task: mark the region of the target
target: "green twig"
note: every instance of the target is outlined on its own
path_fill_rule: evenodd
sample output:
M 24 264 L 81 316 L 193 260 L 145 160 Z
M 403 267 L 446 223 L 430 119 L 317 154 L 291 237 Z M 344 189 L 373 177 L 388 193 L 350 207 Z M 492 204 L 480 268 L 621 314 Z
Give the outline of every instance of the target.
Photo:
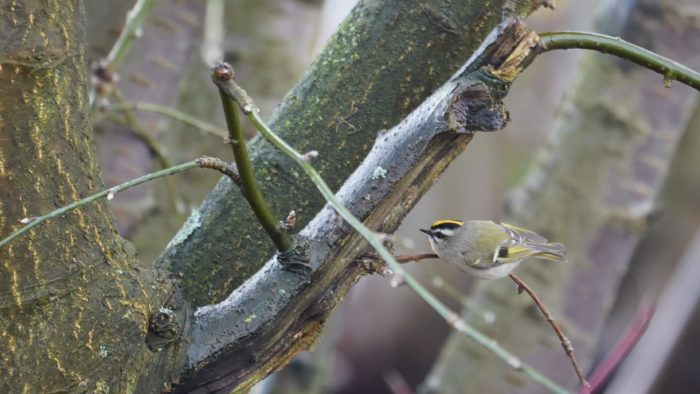
M 21 223 L 26 223 L 26 225 L 0 240 L 0 248 L 14 239 L 20 236 L 36 226 L 48 220 L 62 215 L 68 212 L 104 197 L 110 200 L 119 192 L 136 186 L 149 181 L 170 175 L 174 175 L 196 167 L 216 170 L 231 178 L 235 182 L 237 182 L 237 174 L 223 161 L 219 159 L 210 157 L 203 157 L 196 160 L 177 165 L 133 179 L 113 187 L 94 194 L 65 206 L 57 209 L 47 214 L 40 216 L 22 219 Z
M 200 131 L 214 135 L 218 137 L 225 138 L 228 136 L 228 132 L 224 129 L 211 124 L 175 109 L 153 103 L 145 102 L 124 102 L 122 103 L 116 103 L 109 106 L 107 110 L 122 111 L 128 111 L 132 110 L 156 113 L 166 116 L 196 128 Z
M 369 229 L 347 209 L 343 205 L 318 173 L 309 162 L 309 155 L 302 155 L 273 132 L 260 117 L 259 112 L 252 100 L 243 89 L 238 86 L 233 80 L 233 72 L 230 65 L 224 64 L 215 67 L 213 75 L 215 82 L 222 92 L 237 101 L 243 111 L 263 137 L 289 157 L 304 170 L 326 200 L 344 220 L 348 222 L 357 232 L 365 238 L 396 274 L 401 275 L 412 290 L 429 305 L 456 330 L 471 338 L 508 363 L 514 369 L 522 371 L 531 378 L 554 393 L 566 393 L 567 391 L 545 376 L 503 348 L 494 340 L 481 333 L 465 322 L 403 269 L 400 264 L 373 231 Z
M 140 30 L 146 17 L 155 3 L 155 0 L 137 0 L 133 8 L 127 13 L 125 24 L 116 42 L 104 60 L 102 66 L 111 69 L 116 69 L 122 62 L 133 44 L 135 38 L 141 35 Z
M 162 168 L 166 168 L 171 167 L 171 163 L 163 153 L 161 150 L 159 145 L 155 138 L 145 131 L 134 115 L 132 111 L 126 109 L 123 113 L 123 122 L 114 117 L 110 117 L 109 119 L 125 127 L 136 137 L 144 143 L 152 155 L 155 156 Z M 125 100 L 120 90 L 121 89 L 115 89 L 112 94 L 118 104 L 125 103 Z
M 96 70 L 94 70 L 94 76 L 98 80 L 93 83 L 90 95 L 90 106 L 93 113 L 97 105 L 97 96 L 102 89 L 98 88 L 97 84 L 113 84 L 115 80 L 114 77 L 114 72 L 122 63 L 129 51 L 135 39 L 141 35 L 141 29 L 146 17 L 152 8 L 155 2 L 154 0 L 137 0 L 132 9 L 127 13 L 125 24 L 117 40 L 106 57 L 100 61 Z
M 617 56 L 631 61 L 637 64 L 661 74 L 666 84 L 673 80 L 676 80 L 700 91 L 700 73 L 678 63 L 646 49 L 625 41 L 620 38 L 595 33 L 579 32 L 552 32 L 539 34 L 539 44 L 542 52 L 557 49 L 589 49 Z
M 157 160 L 161 169 L 171 167 L 172 164 L 162 151 L 159 144 L 156 139 L 145 130 L 143 128 L 138 120 L 134 115 L 132 111 L 122 111 L 123 117 L 123 121 L 115 117 L 108 116 L 108 119 L 126 128 L 134 136 L 144 143 L 150 152 Z M 181 200 L 177 183 L 174 179 L 166 178 L 165 180 L 167 189 L 174 209 L 178 212 L 178 207 L 184 206 L 184 202 Z M 119 88 L 113 90 L 112 95 L 118 103 L 124 103 L 125 101 Z
M 290 250 L 292 245 L 290 236 L 286 232 L 280 231 L 279 222 L 274 216 L 258 187 L 253 169 L 249 158 L 236 104 L 232 98 L 225 94 L 219 85 L 219 90 L 220 94 L 229 134 L 228 140 L 232 147 L 235 161 L 241 181 L 241 190 L 259 221 L 275 245 L 279 252 L 286 252 Z
M 449 296 L 461 304 L 461 306 L 480 317 L 486 324 L 494 324 L 496 317 L 494 313 L 488 310 L 482 308 L 471 299 L 463 295 L 455 288 L 449 284 L 441 277 L 436 274 L 431 270 L 430 274 L 432 278 L 431 281 L 434 287 L 443 291 Z
M 104 197 L 110 199 L 116 193 L 154 179 L 169 175 L 179 173 L 198 166 L 195 160 L 190 162 L 181 164 L 153 173 L 128 181 L 119 185 L 102 191 L 55 210 L 45 215 L 29 218 L 24 218 L 21 222 L 27 224 L 1 240 L 0 241 L 0 247 L 1 247 L 28 231 L 32 228 L 50 219 L 61 215 L 86 204 Z

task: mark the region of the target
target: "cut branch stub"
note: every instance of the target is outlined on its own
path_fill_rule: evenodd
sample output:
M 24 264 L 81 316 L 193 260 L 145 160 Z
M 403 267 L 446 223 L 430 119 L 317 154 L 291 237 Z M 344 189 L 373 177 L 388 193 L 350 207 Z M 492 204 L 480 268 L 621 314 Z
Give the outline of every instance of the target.
M 286 364 L 294 354 L 310 346 L 319 333 L 325 318 L 355 282 L 367 272 L 363 265 L 354 263 L 366 250 L 367 242 L 343 223 L 338 223 L 334 210 L 327 205 L 299 234 L 309 245 L 309 259 L 314 271 L 310 277 L 281 269 L 278 255 L 221 303 L 200 308 L 195 314 L 188 352 L 188 370 L 182 383 L 174 389 L 178 392 L 186 392 L 198 388 L 216 392 L 243 391 L 272 371 Z M 466 66 L 394 128 L 379 135 L 368 155 L 337 193 L 337 198 L 369 227 L 377 231 L 392 233 L 404 217 L 453 159 L 457 158 L 477 130 L 494 130 L 506 124 L 508 115 L 500 101 L 516 73 L 512 70 L 522 70 L 532 58 L 523 49 L 522 43 L 533 36 L 520 22 L 511 20 L 502 24 L 488 39 L 477 56 L 473 56 Z M 504 81 L 498 75 L 509 76 Z
M 508 113 L 504 106 L 497 98 L 489 87 L 482 83 L 477 83 L 462 91 L 460 95 L 453 97 L 451 106 L 449 110 L 446 114 L 446 122 L 464 132 L 476 130 L 483 131 L 495 131 L 504 128 L 509 120 Z

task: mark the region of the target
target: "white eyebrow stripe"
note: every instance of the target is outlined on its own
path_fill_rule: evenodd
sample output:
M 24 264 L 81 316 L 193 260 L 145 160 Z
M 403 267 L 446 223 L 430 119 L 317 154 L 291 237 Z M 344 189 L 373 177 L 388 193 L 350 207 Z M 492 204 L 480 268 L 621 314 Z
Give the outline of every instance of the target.
M 450 229 L 439 229 L 435 231 L 437 231 L 448 237 L 453 235 L 454 234 L 454 230 Z

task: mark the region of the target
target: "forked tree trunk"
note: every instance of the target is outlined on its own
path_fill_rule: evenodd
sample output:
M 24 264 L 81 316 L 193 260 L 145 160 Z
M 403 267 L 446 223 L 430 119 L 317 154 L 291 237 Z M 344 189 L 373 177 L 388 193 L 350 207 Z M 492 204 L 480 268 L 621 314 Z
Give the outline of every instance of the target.
M 223 180 L 155 265 L 141 264 L 120 241 L 106 203 L 92 204 L 44 224 L 0 250 L 0 369 L 3 373 L 0 391 L 54 392 L 59 391 L 116 392 L 156 392 L 179 380 L 188 365 L 188 347 L 194 328 L 206 333 L 209 328 L 193 317 L 193 307 L 220 300 L 259 269 L 272 250 L 239 194 Z M 338 188 L 369 151 L 379 129 L 391 127 L 410 112 L 457 69 L 507 13 L 528 14 L 537 6 L 529 1 L 469 2 L 465 1 L 399 2 L 386 0 L 361 2 L 296 88 L 285 99 L 272 119 L 273 128 L 300 150 L 318 149 L 322 154 L 315 164 L 333 187 Z M 0 234 L 8 234 L 20 225 L 20 221 L 51 210 L 103 188 L 94 150 L 88 106 L 88 75 L 85 54 L 84 10 L 81 1 L 12 2 L 0 1 L 1 44 L 0 97 Z M 312 186 L 281 155 L 259 141 L 250 147 L 263 188 L 280 217 L 293 208 L 301 215 L 300 229 L 324 204 Z M 273 359 L 252 366 L 229 364 L 225 373 L 236 376 L 236 368 L 246 369 L 245 386 L 253 383 L 311 341 L 318 330 L 310 330 L 308 338 L 294 338 L 293 348 L 272 355 Z M 171 314 L 160 306 L 177 304 L 175 339 L 165 339 L 148 330 L 151 318 Z M 412 195 L 423 193 L 448 160 L 425 172 L 413 168 L 411 174 L 426 176 Z M 393 227 L 398 223 L 405 209 L 389 217 Z M 325 317 L 311 315 L 313 323 L 319 328 Z M 197 365 L 198 370 L 206 370 L 208 359 Z M 256 354 L 260 349 L 241 349 Z M 264 327 L 267 334 L 276 326 Z

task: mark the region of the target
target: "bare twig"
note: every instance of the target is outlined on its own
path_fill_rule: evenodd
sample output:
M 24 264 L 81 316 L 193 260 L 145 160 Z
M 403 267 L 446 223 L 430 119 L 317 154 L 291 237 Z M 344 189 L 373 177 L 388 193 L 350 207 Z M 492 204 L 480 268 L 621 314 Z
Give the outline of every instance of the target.
M 212 160 L 217 160 L 223 163 L 220 159 L 203 157 L 199 159 L 170 167 L 165 169 L 136 178 L 97 193 L 50 212 L 44 215 L 22 219 L 20 222 L 26 225 L 0 240 L 0 248 L 14 239 L 22 235 L 34 227 L 48 220 L 62 215 L 82 206 L 95 201 L 101 198 L 106 198 L 110 200 L 119 192 L 152 180 L 171 175 L 177 174 L 196 167 L 215 169 L 227 175 L 227 173 L 217 166 L 211 166 Z
M 127 101 L 113 104 L 106 108 L 107 111 L 127 111 L 131 110 L 155 113 L 165 116 L 194 127 L 204 133 L 207 133 L 222 138 L 226 138 L 228 134 L 226 130 L 185 113 L 172 108 L 149 102 L 125 102 Z
M 496 321 L 496 316 L 492 311 L 484 309 L 475 303 L 472 299 L 467 297 L 460 293 L 460 291 L 447 283 L 444 279 L 432 273 L 432 278 L 431 282 L 434 287 L 443 291 L 449 296 L 460 303 L 461 306 L 482 318 L 485 323 L 492 324 Z
M 439 257 L 434 253 L 418 253 L 416 254 L 406 254 L 402 255 L 394 256 L 395 260 L 400 264 L 405 264 L 413 261 L 417 262 L 424 259 L 438 259 Z M 373 251 L 369 251 L 363 256 L 372 259 L 381 260 L 381 257 L 377 253 Z
M 642 299 L 633 322 L 625 331 L 618 341 L 595 369 L 590 377 L 590 392 L 594 393 L 600 391 L 603 385 L 617 369 L 622 362 L 639 340 L 646 330 L 653 316 L 655 307 L 653 303 L 649 300 Z M 586 394 L 586 391 L 581 390 L 578 394 Z
M 108 119 L 120 125 L 125 128 L 135 137 L 142 142 L 156 159 L 161 169 L 172 167 L 172 164 L 162 150 L 157 140 L 146 131 L 138 120 L 130 110 L 122 111 L 123 120 L 118 117 L 108 115 Z M 166 186 L 174 208 L 177 210 L 179 206 L 184 206 L 182 199 L 181 199 L 176 180 L 165 178 Z M 112 90 L 112 95 L 118 103 L 124 103 L 125 101 L 122 93 L 120 89 L 116 88 Z
M 419 261 L 425 259 L 435 259 L 440 258 L 434 253 L 421 253 L 417 254 L 409 254 L 396 256 L 396 260 L 400 263 L 406 263 L 414 261 Z
M 240 122 L 237 105 L 232 98 L 226 94 L 219 84 L 220 80 L 232 80 L 235 76 L 233 69 L 213 68 L 212 78 L 219 88 L 221 100 L 229 132 L 228 140 L 231 144 L 236 164 L 240 177 L 240 186 L 243 195 L 249 203 L 258 220 L 280 253 L 289 251 L 292 246 L 291 237 L 285 232 L 280 230 L 279 223 L 257 185 L 254 172 L 248 154 L 245 140 Z
M 155 2 L 154 0 L 137 0 L 133 7 L 127 14 L 126 21 L 120 35 L 109 53 L 100 63 L 94 71 L 93 86 L 90 95 L 90 103 L 92 111 L 96 108 L 97 96 L 112 89 L 100 85 L 106 85 L 111 86 L 116 80 L 116 70 L 127 55 L 135 39 L 141 35 L 141 29 L 146 17 L 152 8 Z
M 149 133 L 145 131 L 138 120 L 137 120 L 132 111 L 126 110 L 121 113 L 123 113 L 123 121 L 110 117 L 111 120 L 127 128 L 133 135 L 144 143 L 152 155 L 156 157 L 162 168 L 167 168 L 173 166 L 162 152 L 158 143 Z M 112 95 L 119 104 L 126 103 L 120 89 L 114 89 Z
M 241 186 L 241 179 L 238 173 L 232 169 L 230 165 L 224 161 L 218 158 L 205 156 L 200 158 L 194 161 L 202 168 L 212 169 L 216 170 L 230 178 L 236 185 Z
M 566 336 L 558 324 L 553 318 L 551 314 L 544 304 L 530 287 L 525 284 L 525 282 L 513 273 L 509 273 L 509 277 L 515 282 L 518 287 L 518 293 L 525 291 L 533 300 L 557 335 L 560 340 L 561 344 L 570 360 L 574 368 L 578 378 L 584 388 L 590 388 L 590 384 L 586 380 L 585 376 L 582 371 L 576 360 L 573 347 L 570 340 Z
M 552 32 L 539 34 L 539 47 L 542 52 L 557 49 L 571 49 L 575 48 L 596 50 L 600 52 L 614 55 L 631 61 L 641 66 L 661 74 L 664 79 L 664 84 L 669 85 L 671 80 L 676 80 L 700 91 L 700 73 L 651 51 L 625 41 L 618 37 L 613 37 L 601 34 L 584 32 Z
M 149 13 L 155 3 L 155 0 L 137 0 L 132 9 L 127 14 L 126 21 L 119 37 L 104 60 L 105 65 L 109 68 L 115 68 L 119 66 L 126 56 L 132 45 L 135 39 L 141 36 L 141 29 L 146 17 Z
M 495 321 L 495 316 L 492 312 L 482 309 L 476 305 L 469 299 L 460 294 L 456 289 L 449 285 L 441 278 L 433 274 L 432 285 L 444 291 L 450 296 L 459 302 L 463 307 L 467 308 L 472 312 L 480 316 L 486 323 L 491 324 Z M 433 253 L 419 253 L 417 254 L 412 254 L 400 255 L 395 257 L 398 262 L 402 264 L 414 261 L 417 262 L 424 259 L 436 259 L 440 257 Z M 392 287 L 397 287 L 405 284 L 401 278 L 396 276 L 392 276 Z M 370 253 L 365 256 L 374 259 L 379 259 L 379 256 L 374 253 Z M 389 272 L 389 275 L 385 272 L 375 269 L 381 276 L 389 276 L 394 273 Z

